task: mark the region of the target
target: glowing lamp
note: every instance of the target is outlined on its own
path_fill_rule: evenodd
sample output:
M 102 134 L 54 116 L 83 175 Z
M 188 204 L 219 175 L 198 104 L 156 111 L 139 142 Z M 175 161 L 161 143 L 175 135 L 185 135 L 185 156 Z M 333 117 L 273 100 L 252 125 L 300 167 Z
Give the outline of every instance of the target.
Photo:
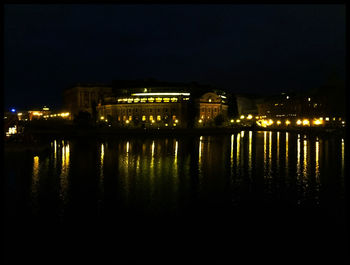
M 303 125 L 309 125 L 309 120 L 305 119 L 303 121 Z

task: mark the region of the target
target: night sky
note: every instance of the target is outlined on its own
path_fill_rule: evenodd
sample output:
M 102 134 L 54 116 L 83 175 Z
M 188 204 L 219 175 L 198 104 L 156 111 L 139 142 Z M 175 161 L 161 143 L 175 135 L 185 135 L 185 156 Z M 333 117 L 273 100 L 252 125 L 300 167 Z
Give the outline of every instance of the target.
M 5 5 L 4 46 L 5 108 L 14 107 L 19 109 L 45 105 L 53 107 L 60 107 L 62 103 L 62 92 L 64 88 L 78 82 L 98 82 L 109 83 L 113 80 L 122 79 L 140 79 L 152 77 L 158 80 L 184 82 L 194 81 L 205 84 L 210 84 L 233 93 L 254 93 L 287 91 L 291 89 L 303 90 L 321 86 L 330 72 L 335 71 L 345 78 L 345 5 L 127 5 Z

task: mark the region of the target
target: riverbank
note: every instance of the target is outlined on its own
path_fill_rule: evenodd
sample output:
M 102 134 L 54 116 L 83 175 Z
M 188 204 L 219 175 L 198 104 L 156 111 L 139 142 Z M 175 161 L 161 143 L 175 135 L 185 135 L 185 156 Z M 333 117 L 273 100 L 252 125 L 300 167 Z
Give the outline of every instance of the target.
M 295 133 L 299 133 L 309 135 L 325 135 L 345 136 L 345 128 L 319 128 L 307 127 L 309 128 L 301 127 L 279 128 L 271 127 L 267 128 L 257 127 L 249 127 L 239 126 L 228 128 L 195 128 L 191 129 L 185 128 L 164 128 L 160 129 L 156 128 L 152 129 L 148 128 L 144 129 L 140 128 L 133 129 L 127 128 L 105 127 L 104 128 L 88 127 L 83 128 L 81 127 L 70 126 L 66 127 L 53 129 L 47 128 L 29 128 L 25 133 L 38 137 L 67 137 L 71 138 L 80 137 L 121 136 L 135 136 L 158 135 L 173 136 L 182 135 L 217 135 L 234 134 L 243 130 L 246 131 L 274 131 Z

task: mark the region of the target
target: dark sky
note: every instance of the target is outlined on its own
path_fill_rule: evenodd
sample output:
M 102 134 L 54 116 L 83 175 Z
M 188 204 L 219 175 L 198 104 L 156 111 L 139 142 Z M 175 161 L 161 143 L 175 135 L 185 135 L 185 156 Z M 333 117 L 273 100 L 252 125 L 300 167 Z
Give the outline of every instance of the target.
M 76 82 L 102 82 L 107 83 L 117 79 L 136 79 L 153 77 L 159 80 L 184 82 L 191 81 L 212 85 L 230 92 L 272 93 L 290 89 L 307 89 L 320 86 L 331 71 L 337 71 L 341 76 L 345 76 L 345 5 L 340 5 L 5 5 L 4 39 L 5 67 L 4 71 L 5 83 L 5 107 L 29 108 L 46 104 L 52 107 L 60 107 L 62 100 L 62 89 Z

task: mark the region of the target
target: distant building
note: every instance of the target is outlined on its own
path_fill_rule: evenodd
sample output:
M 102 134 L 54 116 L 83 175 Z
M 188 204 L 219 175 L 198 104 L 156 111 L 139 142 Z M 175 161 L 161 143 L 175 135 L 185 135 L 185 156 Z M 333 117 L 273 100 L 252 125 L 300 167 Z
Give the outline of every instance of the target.
M 264 102 L 257 104 L 258 108 L 258 115 L 263 116 L 274 118 L 275 117 L 283 117 L 287 118 L 300 117 L 310 118 L 317 117 L 325 115 L 325 110 L 323 102 L 316 98 L 310 95 L 304 94 L 280 94 L 282 95 L 273 96 L 269 98 L 265 98 Z
M 64 90 L 64 109 L 71 113 L 72 116 L 76 116 L 80 112 L 87 112 L 93 115 L 93 110 L 97 105 L 99 101 L 108 96 L 112 95 L 112 86 L 104 84 L 100 84 L 96 83 L 92 84 L 85 84 L 79 83 L 75 85 Z
M 248 115 L 250 114 L 254 115 L 258 114 L 258 104 L 262 103 L 263 102 L 263 98 L 255 95 L 249 95 L 237 94 L 236 96 L 235 94 L 237 108 L 237 112 L 238 116 L 244 115 Z

